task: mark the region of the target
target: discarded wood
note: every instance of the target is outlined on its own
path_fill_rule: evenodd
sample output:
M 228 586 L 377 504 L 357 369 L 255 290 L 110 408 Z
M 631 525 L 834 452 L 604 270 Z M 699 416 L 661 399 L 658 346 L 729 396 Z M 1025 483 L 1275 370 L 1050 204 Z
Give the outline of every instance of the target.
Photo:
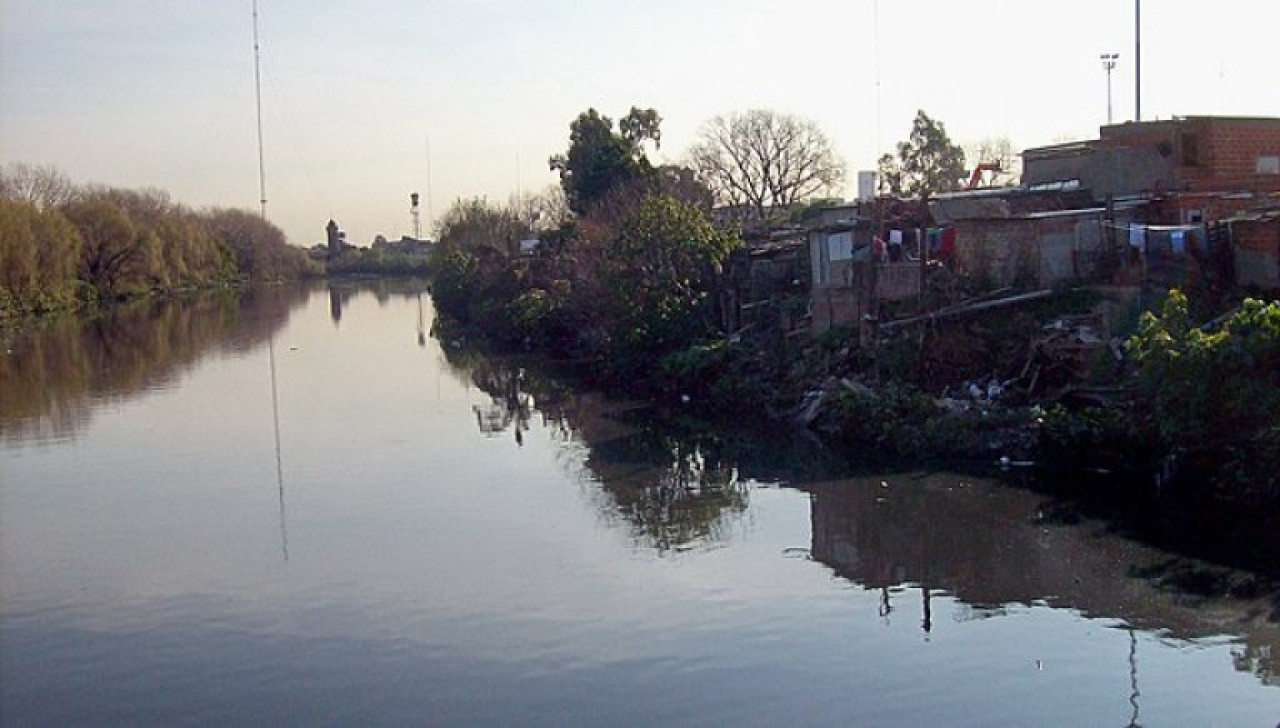
M 950 308 L 884 323 L 879 326 L 880 331 L 891 330 L 918 323 L 972 313 L 1047 297 L 1052 294 L 1052 290 L 1047 289 L 1029 293 L 1016 295 L 1001 299 L 981 301 Z
M 1236 307 L 1207 322 L 1200 326 L 1201 330 L 1206 332 L 1211 331 L 1236 314 L 1240 309 Z

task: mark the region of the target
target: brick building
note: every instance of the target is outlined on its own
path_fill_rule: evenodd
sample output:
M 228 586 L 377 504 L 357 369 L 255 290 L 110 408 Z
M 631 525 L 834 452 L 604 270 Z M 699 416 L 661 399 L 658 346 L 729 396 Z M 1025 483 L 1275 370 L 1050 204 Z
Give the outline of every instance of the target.
M 1227 221 L 1235 254 L 1236 279 L 1239 284 L 1271 289 L 1280 288 L 1280 211 L 1266 213 L 1243 215 Z
M 1193 224 L 1226 218 L 1236 213 L 1265 206 L 1280 189 L 1280 118 L 1190 116 L 1158 121 L 1136 122 L 1101 126 L 1099 139 L 1027 149 L 1023 154 L 1023 185 L 1028 188 L 1068 188 L 1088 191 L 1095 202 L 1135 196 L 1166 200 L 1158 210 L 1163 224 Z

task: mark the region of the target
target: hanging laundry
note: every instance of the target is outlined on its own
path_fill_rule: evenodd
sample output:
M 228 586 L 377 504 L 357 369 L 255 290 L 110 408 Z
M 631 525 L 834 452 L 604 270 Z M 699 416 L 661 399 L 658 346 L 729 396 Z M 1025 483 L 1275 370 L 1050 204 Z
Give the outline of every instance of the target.
M 873 257 L 876 262 L 883 262 L 887 259 L 886 242 L 881 238 L 876 235 L 873 239 L 872 252 L 873 250 Z
M 942 235 L 939 253 L 942 256 L 949 256 L 955 251 L 956 237 L 956 229 L 953 227 L 944 228 Z
M 1129 232 L 1129 245 L 1136 249 L 1145 250 L 1146 245 L 1146 227 L 1135 223 L 1130 225 Z
M 888 241 L 890 245 L 903 245 L 903 230 L 889 230 L 889 239 Z
M 1175 230 L 1171 232 L 1171 246 L 1173 254 L 1181 256 L 1186 254 L 1186 231 L 1182 230 Z

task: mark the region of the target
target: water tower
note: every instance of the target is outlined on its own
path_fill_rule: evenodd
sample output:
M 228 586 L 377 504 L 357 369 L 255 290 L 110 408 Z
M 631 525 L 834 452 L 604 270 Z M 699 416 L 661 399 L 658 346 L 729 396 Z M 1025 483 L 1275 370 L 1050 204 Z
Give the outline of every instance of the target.
M 411 207 L 411 212 L 414 240 L 421 240 L 420 212 L 419 201 L 419 192 L 412 192 L 410 195 Z

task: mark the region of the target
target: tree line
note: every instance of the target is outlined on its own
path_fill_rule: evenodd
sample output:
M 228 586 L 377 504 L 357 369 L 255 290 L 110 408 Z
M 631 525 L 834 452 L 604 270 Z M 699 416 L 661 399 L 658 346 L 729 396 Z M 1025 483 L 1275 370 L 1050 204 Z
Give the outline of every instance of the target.
M 303 250 L 288 246 L 280 229 L 256 214 L 234 209 L 213 208 L 197 211 L 172 201 L 168 194 L 157 189 L 133 190 L 94 185 L 76 185 L 54 167 L 12 163 L 0 170 L 0 314 L 19 315 L 69 308 L 78 305 L 159 292 L 295 278 L 315 271 Z

